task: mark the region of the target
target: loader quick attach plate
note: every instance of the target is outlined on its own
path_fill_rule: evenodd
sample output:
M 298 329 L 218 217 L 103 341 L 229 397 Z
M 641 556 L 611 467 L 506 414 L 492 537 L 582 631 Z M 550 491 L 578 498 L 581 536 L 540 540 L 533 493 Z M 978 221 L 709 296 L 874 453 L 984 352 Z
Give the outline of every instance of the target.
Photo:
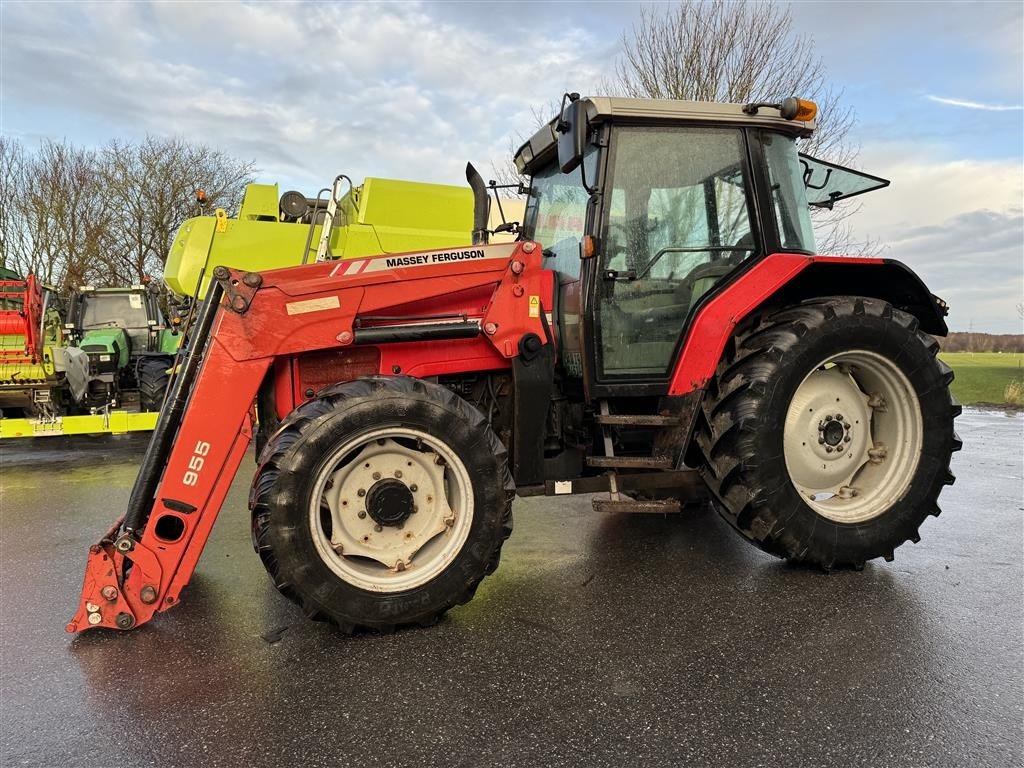
M 65 629 L 70 633 L 101 626 L 126 630 L 149 619 L 156 610 L 155 604 L 161 583 L 162 571 L 159 560 L 152 552 L 135 543 L 127 536 L 118 536 L 124 518 L 118 520 L 99 542 L 90 547 L 80 604 L 75 616 Z M 135 584 L 143 584 L 140 589 L 129 588 L 124 576 L 126 559 L 131 561 Z

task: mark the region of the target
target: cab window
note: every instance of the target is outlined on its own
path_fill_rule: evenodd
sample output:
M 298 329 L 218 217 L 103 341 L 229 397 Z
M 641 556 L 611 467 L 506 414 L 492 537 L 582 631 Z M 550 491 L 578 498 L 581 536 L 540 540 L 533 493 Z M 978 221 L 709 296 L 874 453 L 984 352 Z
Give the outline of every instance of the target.
M 537 173 L 533 178 L 525 213 L 525 232 L 527 237 L 541 243 L 544 256 L 544 267 L 558 272 L 564 278 L 575 280 L 579 278 L 581 267 L 579 246 L 584 232 L 586 212 L 589 196 L 582 183 L 580 167 L 568 174 L 564 174 L 553 164 L 546 169 Z M 590 147 L 584 159 L 587 180 L 591 184 L 596 177 L 597 147 Z
M 699 298 L 756 251 L 747 192 L 748 182 L 744 135 L 741 129 L 685 127 L 622 127 L 615 132 L 603 251 L 599 330 L 603 375 L 658 376 L 666 374 L 677 340 Z

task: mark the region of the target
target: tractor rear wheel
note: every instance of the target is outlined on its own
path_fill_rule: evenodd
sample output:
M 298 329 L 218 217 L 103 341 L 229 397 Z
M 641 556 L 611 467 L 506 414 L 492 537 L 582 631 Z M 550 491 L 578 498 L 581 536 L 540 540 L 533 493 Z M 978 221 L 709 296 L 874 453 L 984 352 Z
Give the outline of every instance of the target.
M 511 531 L 511 506 L 514 489 L 507 466 L 507 452 L 479 410 L 443 386 L 404 376 L 375 376 L 335 385 L 298 407 L 276 430 L 262 453 L 250 495 L 253 543 L 276 586 L 313 618 L 331 621 L 346 632 L 361 628 L 389 630 L 402 625 L 435 623 L 449 608 L 470 600 L 481 580 L 496 569 L 501 547 Z
M 174 365 L 174 358 L 164 355 L 148 355 L 139 359 L 136 369 L 136 376 L 139 390 L 140 410 L 147 412 L 160 411 L 165 398 L 169 381 L 168 370 Z
M 961 408 L 948 392 L 953 372 L 936 357 L 938 343 L 918 329 L 917 319 L 881 300 L 855 297 L 813 299 L 755 320 L 737 336 L 721 362 L 705 399 L 697 443 L 703 455 L 702 471 L 723 517 L 742 535 L 772 554 L 829 568 L 836 566 L 861 567 L 865 561 L 881 556 L 891 561 L 895 549 L 906 541 L 919 541 L 918 529 L 927 516 L 940 514 L 937 499 L 943 487 L 954 482 L 949 467 L 950 455 L 961 446 L 952 425 Z

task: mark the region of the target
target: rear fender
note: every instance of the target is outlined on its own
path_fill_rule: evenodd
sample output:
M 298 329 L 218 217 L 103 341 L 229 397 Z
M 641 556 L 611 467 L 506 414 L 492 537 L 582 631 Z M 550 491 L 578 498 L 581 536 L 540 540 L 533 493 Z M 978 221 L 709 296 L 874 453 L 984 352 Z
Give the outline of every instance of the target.
M 770 306 L 780 306 L 820 296 L 839 295 L 856 295 L 882 299 L 918 318 L 922 331 L 942 337 L 949 331 L 943 318 L 947 310 L 944 302 L 929 292 L 919 277 L 905 265 L 895 260 L 853 257 L 813 256 L 779 253 L 759 261 L 703 304 L 690 327 L 670 383 L 669 395 L 681 395 L 704 388 L 711 377 L 736 326 L 752 313 Z
M 856 258 L 837 261 L 814 261 L 781 290 L 781 302 L 787 304 L 806 299 L 837 294 L 861 296 L 882 299 L 918 318 L 921 330 L 936 336 L 947 336 L 948 329 L 944 318 L 948 311 L 944 302 L 929 291 L 919 276 L 904 263 L 891 259 L 875 260 L 865 263 L 865 259 Z

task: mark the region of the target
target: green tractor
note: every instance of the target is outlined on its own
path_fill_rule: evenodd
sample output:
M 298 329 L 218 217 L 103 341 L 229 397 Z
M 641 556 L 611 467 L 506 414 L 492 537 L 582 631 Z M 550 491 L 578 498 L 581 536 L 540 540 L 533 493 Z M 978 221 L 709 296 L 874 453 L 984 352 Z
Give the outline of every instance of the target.
M 160 411 L 169 379 L 168 375 L 182 337 L 175 323 L 168 324 L 159 305 L 159 293 L 154 284 L 117 288 L 99 288 L 84 285 L 72 297 L 65 326 L 72 345 L 88 355 L 88 380 L 80 404 L 92 413 L 122 406 L 137 393 L 138 410 L 145 412 Z

